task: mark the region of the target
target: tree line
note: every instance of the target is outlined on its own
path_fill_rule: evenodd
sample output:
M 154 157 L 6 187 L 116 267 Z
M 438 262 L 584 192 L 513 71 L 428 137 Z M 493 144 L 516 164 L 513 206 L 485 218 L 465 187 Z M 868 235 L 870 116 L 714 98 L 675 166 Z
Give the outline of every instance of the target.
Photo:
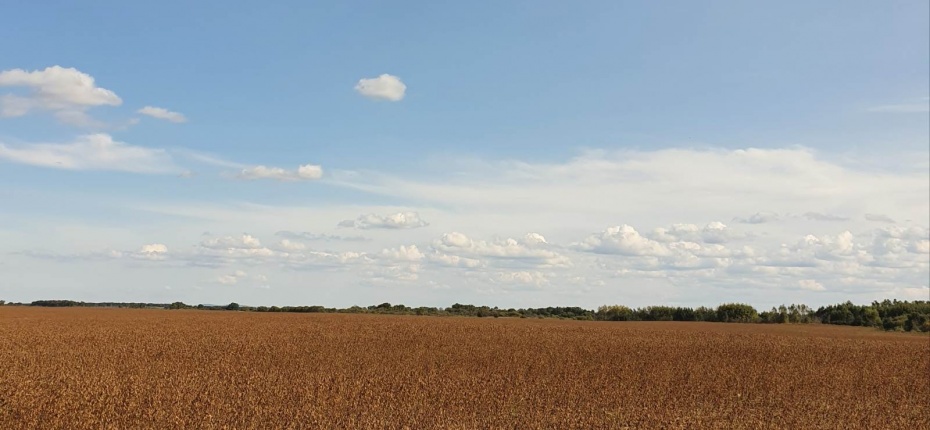
M 226 305 L 188 305 L 182 302 L 164 303 L 83 302 L 67 300 L 40 300 L 29 303 L 6 303 L 0 299 L 0 305 L 24 305 L 46 307 L 111 307 L 134 308 L 185 309 L 266 312 L 320 313 L 353 313 L 440 316 L 533 318 L 552 318 L 601 321 L 686 321 L 764 323 L 790 323 L 794 324 L 817 323 L 873 327 L 894 331 L 930 332 L 930 301 L 905 301 L 893 300 L 875 301 L 868 305 L 857 305 L 849 302 L 821 307 L 815 310 L 803 304 L 784 305 L 760 312 L 748 304 L 736 303 L 724 303 L 715 308 L 705 307 L 652 306 L 633 308 L 621 305 L 604 305 L 593 311 L 579 307 L 503 308 L 456 303 L 449 307 L 409 307 L 402 304 L 383 303 L 366 307 L 332 308 L 321 306 L 246 306 L 233 303 Z

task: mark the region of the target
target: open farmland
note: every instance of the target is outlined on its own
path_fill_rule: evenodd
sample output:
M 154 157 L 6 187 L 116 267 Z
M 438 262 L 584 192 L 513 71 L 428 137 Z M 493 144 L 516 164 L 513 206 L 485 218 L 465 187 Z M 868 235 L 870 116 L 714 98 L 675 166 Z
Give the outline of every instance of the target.
M 930 428 L 930 336 L 837 326 L 651 322 L 585 322 L 553 320 L 312 314 L 267 314 L 232 312 L 0 307 L 0 428 L 437 428 L 460 429 L 485 428 L 870 428 L 907 429 Z

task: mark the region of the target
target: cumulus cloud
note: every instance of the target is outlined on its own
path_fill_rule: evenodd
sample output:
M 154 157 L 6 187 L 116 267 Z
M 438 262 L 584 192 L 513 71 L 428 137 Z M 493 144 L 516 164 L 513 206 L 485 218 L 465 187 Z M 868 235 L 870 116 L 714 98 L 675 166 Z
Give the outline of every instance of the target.
M 253 229 L 252 240 L 238 235 L 206 237 L 202 246 L 173 248 L 165 261 L 127 264 L 152 266 L 182 263 L 227 274 L 239 267 L 249 271 L 281 270 L 284 277 L 293 276 L 293 289 L 318 281 L 348 289 L 380 279 L 390 282 L 418 282 L 410 287 L 448 286 L 458 299 L 473 300 L 475 291 L 514 292 L 513 299 L 523 303 L 574 301 L 592 306 L 619 296 L 633 304 L 655 304 L 657 299 L 713 305 L 717 300 L 783 301 L 786 294 L 812 304 L 925 294 L 930 265 L 930 239 L 927 235 L 929 181 L 927 171 L 908 168 L 891 170 L 861 169 L 825 159 L 808 150 L 684 150 L 623 153 L 591 153 L 560 163 L 487 162 L 436 163 L 443 170 L 417 181 L 369 172 L 330 172 L 331 183 L 396 198 L 410 209 L 440 214 L 446 233 L 430 237 L 424 229 L 405 234 L 403 246 L 393 241 L 398 236 L 373 233 L 374 241 L 353 243 L 315 234 L 259 236 L 279 229 L 318 229 L 345 213 L 391 214 L 396 209 L 306 206 L 297 208 L 256 205 L 191 206 L 159 213 L 186 215 L 182 230 Z M 708 221 L 733 219 L 734 214 L 767 214 L 762 209 L 783 215 L 782 222 L 750 226 Z M 878 224 L 865 221 L 862 215 L 875 208 L 907 224 Z M 361 220 L 359 225 L 371 228 L 402 228 L 408 217 L 390 227 L 390 215 Z M 518 280 L 534 278 L 513 273 L 540 274 L 550 282 L 542 288 Z M 505 285 L 537 287 L 525 296 Z M 344 224 L 356 229 L 357 218 Z M 850 220 L 830 213 L 856 216 Z
M 103 133 L 82 136 L 70 143 L 40 143 L 15 145 L 0 143 L 0 159 L 18 163 L 36 166 L 70 170 L 103 170 L 153 174 L 168 173 L 180 173 L 171 158 L 164 150 L 136 146 L 114 140 L 110 135 Z
M 338 227 L 346 227 L 360 229 L 407 229 L 425 227 L 430 224 L 422 219 L 417 212 L 399 212 L 385 216 L 381 216 L 374 214 L 368 214 L 360 215 L 356 220 L 345 220 L 338 223 Z
M 56 65 L 42 70 L 28 71 L 20 69 L 13 69 L 0 72 L 0 86 L 25 88 L 29 93 L 24 96 L 9 94 L 0 96 L 0 117 L 15 117 L 25 115 L 33 111 L 51 111 L 60 121 L 77 125 L 90 125 L 93 121 L 85 114 L 88 108 L 107 105 L 118 106 L 123 102 L 114 92 L 97 86 L 93 77 L 74 68 L 64 68 Z
M 242 169 L 236 177 L 240 179 L 249 180 L 269 179 L 281 181 L 294 181 L 313 180 L 320 179 L 323 174 L 322 166 L 308 164 L 306 165 L 300 165 L 296 171 L 287 170 L 282 168 L 274 167 L 268 167 L 261 165 Z
M 432 247 L 439 252 L 454 256 L 464 257 L 478 261 L 483 260 L 493 261 L 494 265 L 501 267 L 521 266 L 544 267 L 570 267 L 572 262 L 569 258 L 554 250 L 542 235 L 537 233 L 528 233 L 521 239 L 510 238 L 489 240 L 473 240 L 466 235 L 458 232 L 451 232 L 442 235 L 439 239 L 433 241 Z
M 149 116 L 158 119 L 165 120 L 176 123 L 183 123 L 187 121 L 187 118 L 181 113 L 168 110 L 164 108 L 150 106 L 146 106 L 136 111 L 140 114 Z
M 165 259 L 168 252 L 168 249 L 166 245 L 158 243 L 144 245 L 133 255 L 139 258 L 147 259 L 152 260 L 161 260 Z
M 391 259 L 399 261 L 408 261 L 415 262 L 423 260 L 425 256 L 417 247 L 416 245 L 412 245 L 408 246 L 401 246 L 397 248 L 386 249 L 382 251 L 382 256 Z
M 668 249 L 659 242 L 644 237 L 631 226 L 623 225 L 610 227 L 600 233 L 590 235 L 583 241 L 574 245 L 576 249 L 598 253 L 637 256 L 657 256 L 669 254 Z
M 399 101 L 404 98 L 407 86 L 398 77 L 388 74 L 383 74 L 375 78 L 364 78 L 359 80 L 355 88 L 358 93 L 368 98 L 378 100 Z
M 59 260 L 148 260 L 146 264 L 179 267 L 178 262 L 192 266 L 224 269 L 212 281 L 232 285 L 264 283 L 251 274 L 255 269 L 339 272 L 356 277 L 360 283 L 420 282 L 424 285 L 443 285 L 489 293 L 499 292 L 544 291 L 554 294 L 593 293 L 602 288 L 627 285 L 672 285 L 680 295 L 699 287 L 703 290 L 733 289 L 754 294 L 783 290 L 774 296 L 795 293 L 841 294 L 871 292 L 878 296 L 902 297 L 902 291 L 923 291 L 930 268 L 930 228 L 892 226 L 856 233 L 846 230 L 825 234 L 807 234 L 779 244 L 778 238 L 762 236 L 753 239 L 752 246 L 732 241 L 710 243 L 704 240 L 705 231 L 721 230 L 721 223 L 709 223 L 703 227 L 682 223 L 643 234 L 629 224 L 611 227 L 564 246 L 535 231 L 516 238 L 481 239 L 458 232 L 445 233 L 434 240 L 383 248 L 371 254 L 360 250 L 323 251 L 282 237 L 268 246 L 260 237 L 251 234 L 203 236 L 198 245 L 187 251 L 171 251 L 162 243 L 151 243 L 130 251 L 110 251 L 82 254 L 25 252 L 20 255 Z M 654 232 L 662 231 L 668 236 L 656 241 Z M 240 267 L 250 267 L 248 276 Z

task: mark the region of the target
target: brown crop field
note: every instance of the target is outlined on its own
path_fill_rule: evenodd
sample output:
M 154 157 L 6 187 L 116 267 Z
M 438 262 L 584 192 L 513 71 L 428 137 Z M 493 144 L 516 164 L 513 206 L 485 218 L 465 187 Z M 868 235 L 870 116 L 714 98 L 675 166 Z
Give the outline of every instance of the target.
M 134 429 L 155 428 L 445 429 L 810 428 L 930 429 L 930 336 L 884 332 L 869 329 L 818 325 L 759 325 L 711 323 L 633 323 L 514 319 L 102 309 L 48 309 L 0 306 L 0 428 Z

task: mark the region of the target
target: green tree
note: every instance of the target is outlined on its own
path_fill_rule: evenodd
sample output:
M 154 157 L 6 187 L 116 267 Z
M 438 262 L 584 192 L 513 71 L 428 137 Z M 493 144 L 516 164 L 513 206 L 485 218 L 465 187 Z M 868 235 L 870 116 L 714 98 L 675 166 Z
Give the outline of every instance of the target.
M 231 303 L 224 308 L 227 310 L 236 311 L 240 310 L 240 305 L 237 303 L 233 302 Z
M 595 320 L 606 321 L 632 321 L 637 319 L 633 310 L 628 307 L 620 305 L 614 305 L 606 306 L 606 305 L 598 308 L 598 309 L 594 316 Z
M 869 306 L 868 307 L 864 307 L 862 311 L 861 324 L 865 326 L 876 327 L 881 326 L 881 318 L 878 310 L 873 307 Z
M 760 319 L 758 313 L 750 304 L 730 303 L 718 306 L 717 311 L 717 320 L 723 322 L 756 322 Z
M 922 314 L 915 312 L 909 314 L 907 319 L 904 324 L 904 329 L 907 331 L 927 331 L 927 328 L 930 327 L 930 318 L 927 314 Z

